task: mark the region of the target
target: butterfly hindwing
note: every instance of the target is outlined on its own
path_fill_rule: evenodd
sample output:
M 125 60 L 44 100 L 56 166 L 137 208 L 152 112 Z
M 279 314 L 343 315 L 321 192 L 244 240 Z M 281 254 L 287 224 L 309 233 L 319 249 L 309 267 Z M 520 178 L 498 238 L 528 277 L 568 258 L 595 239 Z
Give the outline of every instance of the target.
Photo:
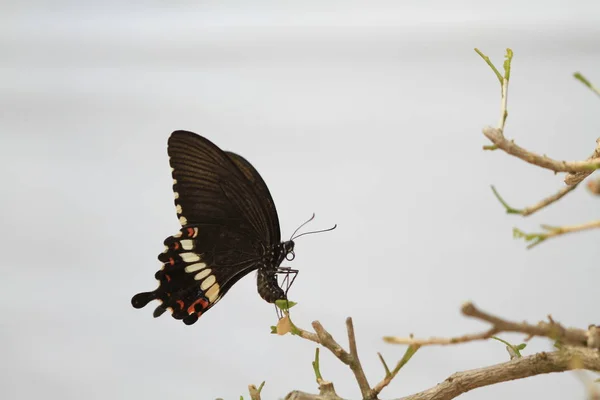
M 222 298 L 235 282 L 256 268 L 254 260 L 257 256 L 254 246 L 244 237 L 219 225 L 192 225 L 182 228 L 178 234 L 167 238 L 164 242 L 165 250 L 157 257 L 163 264 L 162 268 L 156 272 L 155 277 L 159 282 L 159 287 L 154 291 L 137 294 L 131 301 L 135 308 L 142 308 L 152 300 L 160 300 L 161 303 L 154 312 L 155 318 L 161 315 L 168 309 L 172 310 L 172 316 L 177 319 L 182 319 L 187 324 L 192 324 Z M 234 247 L 234 251 L 227 250 Z

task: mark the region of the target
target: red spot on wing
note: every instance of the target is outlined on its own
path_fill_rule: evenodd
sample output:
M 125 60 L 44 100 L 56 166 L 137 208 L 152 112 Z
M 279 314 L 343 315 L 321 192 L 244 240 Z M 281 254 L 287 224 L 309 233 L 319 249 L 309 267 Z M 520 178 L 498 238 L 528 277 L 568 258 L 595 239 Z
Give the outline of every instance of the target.
M 202 306 L 202 310 L 206 310 L 208 306 L 209 303 L 203 298 L 199 298 L 191 304 L 188 308 L 188 314 L 193 314 L 195 311 L 195 306 L 196 304 L 200 304 Z M 199 312 L 198 315 L 199 317 L 201 314 L 201 312 Z
M 170 282 L 171 281 L 171 277 L 169 275 L 165 274 L 165 276 L 167 280 L 167 282 Z
M 173 258 L 171 256 L 169 259 L 169 263 L 172 267 L 173 266 L 175 262 Z
M 187 231 L 189 237 L 193 237 L 194 231 L 194 229 L 190 227 L 189 228 L 188 226 Z
M 176 251 L 179 247 L 179 242 L 175 242 L 174 244 L 174 248 Z
M 177 300 L 176 302 L 180 307 L 180 309 L 183 309 L 185 304 L 184 301 L 180 300 Z

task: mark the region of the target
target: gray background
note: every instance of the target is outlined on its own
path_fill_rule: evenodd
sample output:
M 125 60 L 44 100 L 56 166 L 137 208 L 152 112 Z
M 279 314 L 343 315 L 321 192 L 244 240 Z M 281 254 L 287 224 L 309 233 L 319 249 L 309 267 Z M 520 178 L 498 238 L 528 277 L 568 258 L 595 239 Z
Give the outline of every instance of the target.
M 345 345 L 344 317 L 354 316 L 361 357 L 372 385 L 384 376 L 376 352 L 382 352 L 391 365 L 405 349 L 382 343 L 382 335 L 450 336 L 485 329 L 486 325 L 460 317 L 460 303 L 470 299 L 486 310 L 518 320 L 538 321 L 550 313 L 564 324 L 584 327 L 597 320 L 598 232 L 567 236 L 526 252 L 524 243 L 510 238 L 513 225 L 531 231 L 540 223 L 571 224 L 598 218 L 598 202 L 582 189 L 528 221 L 505 215 L 488 187 L 493 183 L 516 208 L 530 204 L 561 188 L 561 178 L 499 153 L 483 152 L 481 128 L 499 120 L 499 84 L 472 48 L 479 47 L 501 65 L 505 46 L 515 50 L 507 134 L 522 145 L 560 159 L 587 158 L 599 133 L 599 99 L 570 76 L 579 70 L 600 85 L 600 1 L 299 1 L 123 1 L 92 2 L 64 1 L 0 3 L 0 148 L 2 191 L 0 198 L 2 252 L 0 358 L 0 396 L 4 399 L 238 399 L 248 384 L 266 380 L 264 399 L 282 397 L 293 388 L 316 392 L 311 366 L 315 345 L 291 336 L 270 336 L 268 327 L 275 322 L 274 309 L 257 296 L 254 275 L 247 276 L 191 328 L 167 317 L 152 319 L 152 306 L 138 312 L 129 305 L 132 294 L 153 288 L 163 239 L 177 230 L 165 142 L 173 129 L 190 129 L 250 159 L 268 183 L 278 208 L 284 238 L 315 211 L 314 229 L 340 224 L 336 232 L 298 239 L 293 266 L 301 271 L 291 293 L 295 323 L 306 328 L 317 318 Z M 508 360 L 502 344 L 490 342 L 422 350 L 384 393 L 383 398 L 398 397 L 433 386 L 454 372 Z M 501 384 L 465 394 L 464 399 L 542 398 L 547 399 L 583 399 L 584 388 L 574 374 L 566 373 Z M 358 398 L 358 391 L 349 369 L 323 351 L 322 371 L 344 397 Z M 550 349 L 549 341 L 533 341 L 526 353 Z M 523 337 L 504 335 L 517 343 Z

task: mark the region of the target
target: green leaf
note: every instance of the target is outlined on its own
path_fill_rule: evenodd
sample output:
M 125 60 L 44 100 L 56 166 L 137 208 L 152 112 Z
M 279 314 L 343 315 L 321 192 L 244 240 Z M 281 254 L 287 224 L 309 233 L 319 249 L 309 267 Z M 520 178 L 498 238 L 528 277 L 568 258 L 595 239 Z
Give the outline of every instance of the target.
M 296 305 L 297 303 L 292 301 L 286 300 L 276 300 L 275 305 L 279 308 L 284 311 L 286 311 L 290 309 Z
M 271 332 L 269 333 L 273 334 L 277 334 L 277 328 L 278 327 L 274 326 L 269 327 L 271 328 Z
M 527 344 L 526 343 L 522 343 L 518 345 L 515 347 L 519 350 L 522 350 L 526 348 Z
M 519 350 L 522 350 L 518 347 L 523 346 L 523 347 L 527 346 L 524 344 L 520 344 L 522 345 L 515 346 L 504 340 L 498 337 L 494 336 L 491 337 L 491 338 L 500 342 L 506 345 L 506 348 L 509 353 L 511 357 L 512 360 L 514 356 L 515 357 L 518 358 L 522 357 L 522 356 Z

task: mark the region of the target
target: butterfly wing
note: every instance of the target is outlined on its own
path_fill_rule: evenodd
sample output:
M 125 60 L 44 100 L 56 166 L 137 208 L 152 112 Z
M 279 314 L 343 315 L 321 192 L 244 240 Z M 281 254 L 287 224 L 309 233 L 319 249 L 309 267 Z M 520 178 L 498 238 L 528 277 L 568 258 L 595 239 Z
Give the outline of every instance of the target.
M 174 184 L 175 204 L 180 223 L 184 226 L 189 224 L 206 223 L 229 224 L 239 229 L 253 233 L 267 245 L 279 241 L 279 226 L 276 215 L 265 200 L 259 185 L 255 185 L 248 177 L 256 173 L 265 189 L 267 187 L 253 167 L 249 176 L 238 167 L 238 163 L 210 141 L 191 132 L 183 131 L 174 131 L 170 137 L 168 143 L 168 151 Z M 272 202 L 270 193 L 267 198 Z M 250 165 L 246 160 L 245 165 Z
M 131 301 L 134 308 L 142 308 L 154 299 L 162 302 L 153 313 L 156 318 L 170 308 L 175 319 L 181 319 L 188 325 L 195 323 L 201 315 L 214 306 L 237 281 L 255 268 L 256 250 L 255 244 L 244 234 L 222 225 L 201 224 L 185 226 L 178 234 L 168 237 L 164 242 L 166 250 L 157 257 L 163 264 L 162 268 L 156 272 L 155 277 L 159 282 L 159 286 L 155 291 L 136 294 Z
M 268 217 L 267 220 L 272 237 L 271 236 L 272 243 L 278 243 L 281 241 L 280 234 L 280 228 L 277 211 L 273 200 L 269 190 L 266 184 L 258 172 L 246 159 L 239 155 L 231 152 L 226 151 L 225 153 L 230 157 L 249 182 L 253 185 L 256 192 L 260 198 L 261 202 L 265 209 L 265 215 Z
M 179 233 L 164 240 L 165 250 L 158 258 L 164 265 L 155 275 L 160 285 L 155 291 L 136 294 L 132 299 L 132 305 L 136 308 L 142 308 L 154 299 L 162 301 L 154 313 L 155 318 L 171 308 L 173 318 L 180 319 L 188 325 L 196 322 L 200 316 L 214 306 L 237 281 L 257 267 L 261 249 L 274 242 L 278 243 L 280 237 L 279 224 L 274 204 L 266 185 L 258 173 L 245 159 L 233 153 L 225 153 L 210 141 L 191 132 L 175 131 L 168 140 L 168 151 L 172 171 L 176 210 L 182 227 Z

